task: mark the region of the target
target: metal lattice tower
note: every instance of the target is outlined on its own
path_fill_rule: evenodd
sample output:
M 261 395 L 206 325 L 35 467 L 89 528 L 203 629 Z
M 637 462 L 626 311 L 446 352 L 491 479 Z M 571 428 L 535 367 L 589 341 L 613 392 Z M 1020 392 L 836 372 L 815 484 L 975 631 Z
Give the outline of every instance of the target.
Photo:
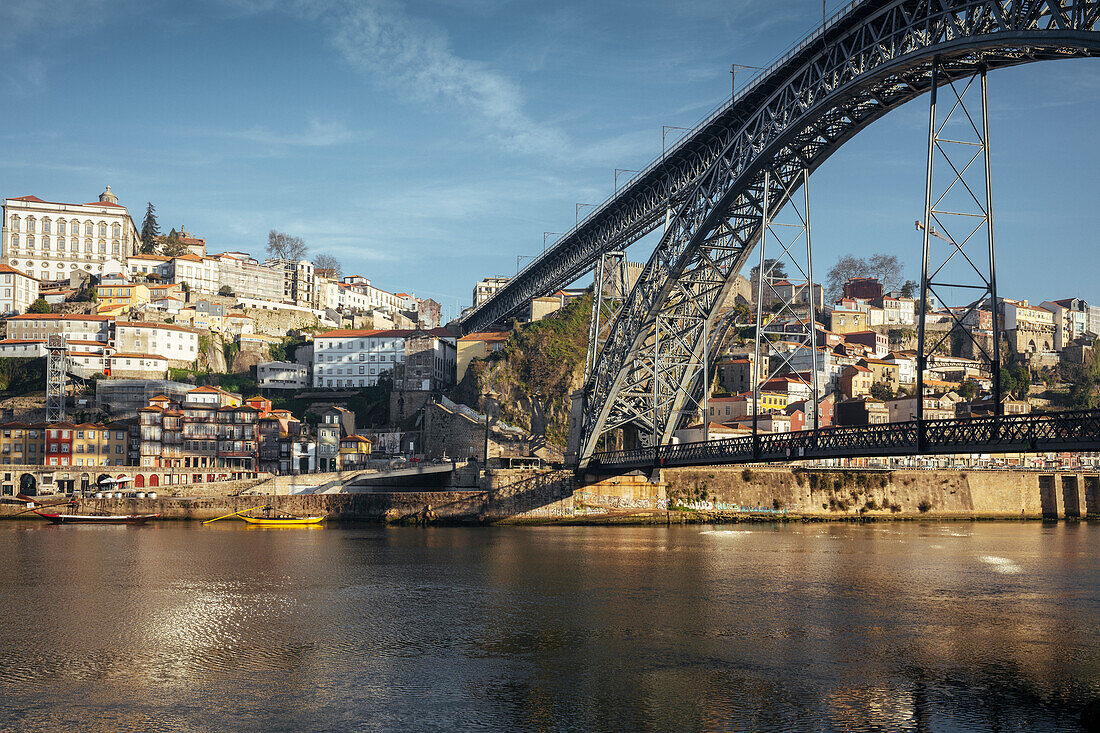
M 601 254 L 593 271 L 594 277 L 593 296 L 585 374 L 586 383 L 597 358 L 604 338 L 603 327 L 611 322 L 624 301 L 630 287 L 625 251 L 614 251 Z
M 932 67 L 925 207 L 923 221 L 923 248 L 918 345 L 917 418 L 923 425 L 925 372 L 929 357 L 950 340 L 951 333 L 960 333 L 973 344 L 975 356 L 980 355 L 990 368 L 995 416 L 1001 413 L 1000 374 L 1000 330 L 997 315 L 997 298 L 991 182 L 986 67 L 970 73 L 953 75 L 937 61 Z M 929 339 L 926 323 L 931 295 L 941 302 L 950 316 L 953 329 L 935 340 Z M 992 312 L 990 327 L 992 338 L 991 349 L 981 342 L 964 323 L 978 317 L 985 306 Z M 941 93 L 945 104 L 938 104 Z
M 763 378 L 762 359 L 775 360 L 779 368 L 767 370 L 769 374 L 788 372 L 801 348 L 808 348 L 810 355 L 810 371 L 807 379 L 798 371 L 789 375 L 809 388 L 810 397 L 806 412 L 807 428 L 817 428 L 819 395 L 816 314 L 816 297 L 819 289 L 813 281 L 812 246 L 809 210 L 809 170 L 803 169 L 798 183 L 788 183 L 766 171 L 764 175 L 764 202 L 765 222 L 758 247 L 760 259 L 756 277 L 756 322 L 753 401 L 753 435 L 757 435 L 761 401 L 760 395 Z M 792 351 L 778 346 L 779 342 L 793 339 L 805 345 Z M 776 220 L 784 200 L 790 221 L 781 222 Z M 797 202 L 793 188 L 801 183 L 803 195 L 801 208 Z M 773 194 L 773 180 L 782 188 Z M 781 274 L 788 265 L 793 269 L 789 274 Z M 770 305 L 770 312 L 765 313 L 765 301 Z
M 65 335 L 55 334 L 49 336 L 47 344 L 48 353 L 46 375 L 46 423 L 55 423 L 65 421 L 67 353 Z

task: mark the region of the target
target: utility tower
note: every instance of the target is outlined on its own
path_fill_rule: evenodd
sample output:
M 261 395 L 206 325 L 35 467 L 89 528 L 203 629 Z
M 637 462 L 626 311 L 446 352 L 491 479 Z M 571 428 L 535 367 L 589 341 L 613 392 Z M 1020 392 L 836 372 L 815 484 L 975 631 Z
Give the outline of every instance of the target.
M 64 422 L 65 418 L 66 384 L 66 373 L 67 365 L 65 336 L 61 334 L 49 335 L 47 346 L 48 354 L 46 376 L 46 423 Z

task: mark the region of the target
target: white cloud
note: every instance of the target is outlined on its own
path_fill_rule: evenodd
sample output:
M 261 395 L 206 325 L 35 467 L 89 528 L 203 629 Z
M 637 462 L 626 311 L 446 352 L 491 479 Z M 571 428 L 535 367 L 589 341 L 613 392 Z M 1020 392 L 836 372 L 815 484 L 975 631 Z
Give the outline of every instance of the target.
M 411 17 L 398 5 L 387 0 L 369 0 L 364 3 L 352 3 L 330 15 L 334 27 L 329 41 L 349 65 L 368 74 L 382 85 L 423 105 L 446 105 L 468 110 L 487 127 L 487 134 L 496 142 L 515 152 L 560 155 L 566 142 L 562 133 L 553 127 L 533 120 L 523 112 L 523 95 L 513 80 L 481 61 L 461 57 L 453 51 L 445 30 L 427 21 Z
M 256 126 L 243 130 L 222 132 L 222 136 L 263 145 L 294 147 L 325 147 L 343 144 L 355 139 L 353 134 L 343 123 L 311 119 L 306 129 L 295 133 L 278 133 L 263 127 Z

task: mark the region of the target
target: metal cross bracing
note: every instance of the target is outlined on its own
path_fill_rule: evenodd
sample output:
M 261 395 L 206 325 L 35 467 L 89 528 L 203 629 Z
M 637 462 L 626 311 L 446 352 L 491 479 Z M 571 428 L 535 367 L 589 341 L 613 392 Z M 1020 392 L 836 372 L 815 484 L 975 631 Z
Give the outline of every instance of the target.
M 66 415 L 66 397 L 67 347 L 65 335 L 53 334 L 47 340 L 46 399 L 46 423 L 53 423 L 64 422 Z
M 486 329 L 521 311 L 531 299 L 563 288 L 591 269 L 601 252 L 624 249 L 662 224 L 669 204 L 676 210 L 692 205 L 702 186 L 727 203 L 734 198 L 714 189 L 715 176 L 733 177 L 747 172 L 761 156 L 776 155 L 778 139 L 808 133 L 830 114 L 835 118 L 816 164 L 871 121 L 929 89 L 931 60 L 939 54 L 947 67 L 957 70 L 983 63 L 990 69 L 1042 60 L 1093 56 L 1100 46 L 1095 30 L 1100 16 L 1098 0 L 866 0 L 847 4 L 819 29 L 795 45 L 629 181 L 544 253 L 536 257 L 498 293 L 461 318 L 463 333 Z
M 951 346 L 951 334 L 959 334 L 971 343 L 973 355 L 988 366 L 992 384 L 992 401 L 996 415 L 1002 410 L 1000 383 L 1000 328 L 998 318 L 988 119 L 987 74 L 984 67 L 964 77 L 952 79 L 949 71 L 934 63 L 930 105 L 926 189 L 923 223 L 923 245 L 918 347 L 916 418 L 921 423 L 924 418 L 925 373 L 929 360 L 942 346 Z M 954 328 L 930 339 L 925 324 L 933 297 L 946 307 Z M 974 335 L 981 330 L 966 328 L 964 323 L 984 308 L 991 311 L 989 347 Z M 938 103 L 940 91 L 945 92 L 942 105 Z M 964 305 L 956 307 L 960 296 Z
M 632 425 L 642 447 L 667 443 L 683 412 L 678 408 L 698 390 L 703 332 L 708 332 L 730 283 L 760 237 L 765 170 L 775 179 L 778 206 L 801 185 L 796 178 L 814 169 L 863 128 L 896 107 L 932 89 L 932 84 L 990 69 L 1038 60 L 1090 56 L 1100 50 L 1100 34 L 1093 30 L 1100 15 L 1100 2 L 1044 2 L 1022 4 L 995 2 L 860 2 L 786 63 L 752 88 L 763 95 L 754 109 L 746 109 L 748 94 L 735 102 L 744 124 L 692 134 L 690 140 L 710 139 L 721 149 L 689 187 L 673 196 L 667 229 L 615 322 L 588 381 L 578 460 L 583 464 L 606 432 Z M 933 80 L 934 65 L 944 74 Z
M 625 252 L 616 251 L 602 254 L 594 270 L 593 296 L 591 312 L 587 355 L 586 359 L 585 380 L 587 381 L 598 352 L 605 336 L 603 327 L 607 325 L 624 301 L 630 286 Z
M 759 264 L 756 270 L 756 303 L 754 377 L 752 417 L 753 435 L 758 434 L 762 386 L 765 382 L 764 374 L 786 374 L 810 389 L 805 419 L 809 428 L 817 428 L 819 391 L 815 288 L 813 277 L 809 189 L 809 171 L 804 168 L 799 181 L 803 194 L 803 203 L 800 209 L 791 191 L 783 191 L 789 203 L 785 210 L 794 213 L 794 221 L 778 222 L 773 214 L 766 219 L 761 238 Z M 809 348 L 810 366 L 808 376 L 792 368 L 792 361 L 802 348 Z M 764 211 L 770 211 L 770 171 L 764 171 Z M 787 342 L 796 337 L 804 346 L 794 349 L 779 346 L 783 342 Z M 776 365 L 764 371 L 762 358 Z M 772 258 L 768 258 L 770 241 L 775 244 Z M 781 273 L 788 265 L 793 268 L 791 274 Z M 798 336 L 792 336 L 792 325 L 796 334 L 804 334 L 805 342 Z
M 921 428 L 917 421 L 911 421 L 860 426 L 830 427 L 791 433 L 763 434 L 754 439 L 750 436 L 715 441 L 678 444 L 596 453 L 586 467 L 588 473 L 621 474 L 631 470 L 777 461 L 781 462 L 846 457 L 898 457 L 926 454 L 1085 452 L 1100 450 L 1100 410 L 1043 414 L 1011 415 L 926 421 L 923 426 L 924 442 L 918 440 Z

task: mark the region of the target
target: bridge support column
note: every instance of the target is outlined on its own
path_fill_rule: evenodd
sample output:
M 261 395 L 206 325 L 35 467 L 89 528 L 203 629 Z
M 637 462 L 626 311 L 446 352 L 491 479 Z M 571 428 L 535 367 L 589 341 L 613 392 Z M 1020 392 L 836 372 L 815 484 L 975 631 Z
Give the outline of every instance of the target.
M 774 371 L 787 371 L 808 388 L 809 396 L 805 412 L 806 429 L 818 429 L 819 361 L 816 321 L 820 288 L 813 280 L 813 257 L 810 221 L 809 170 L 804 168 L 793 179 L 773 176 L 769 170 L 764 173 L 764 221 L 759 248 L 759 264 L 754 270 L 756 306 L 753 376 L 753 435 L 757 436 L 761 403 L 761 387 L 766 381 L 763 361 L 775 358 L 778 368 Z M 788 221 L 778 221 L 779 207 L 772 207 L 776 199 L 787 202 Z M 778 347 L 779 342 L 793 342 L 804 344 L 794 350 Z M 803 193 L 801 206 L 793 194 L 800 184 Z M 772 192 L 773 185 L 778 187 L 778 196 Z
M 1000 333 L 996 281 L 986 71 L 985 67 L 937 58 L 931 64 L 929 122 L 924 217 L 916 226 L 923 231 L 922 265 L 918 327 L 917 391 L 918 453 L 926 450 L 928 444 L 925 397 L 925 373 L 940 352 L 970 357 L 988 365 L 993 415 L 1001 416 L 1000 361 Z M 931 329 L 927 318 L 933 306 L 947 314 L 948 320 L 940 329 Z M 997 441 L 996 424 L 988 440 Z M 945 96 L 941 106 L 937 97 Z

